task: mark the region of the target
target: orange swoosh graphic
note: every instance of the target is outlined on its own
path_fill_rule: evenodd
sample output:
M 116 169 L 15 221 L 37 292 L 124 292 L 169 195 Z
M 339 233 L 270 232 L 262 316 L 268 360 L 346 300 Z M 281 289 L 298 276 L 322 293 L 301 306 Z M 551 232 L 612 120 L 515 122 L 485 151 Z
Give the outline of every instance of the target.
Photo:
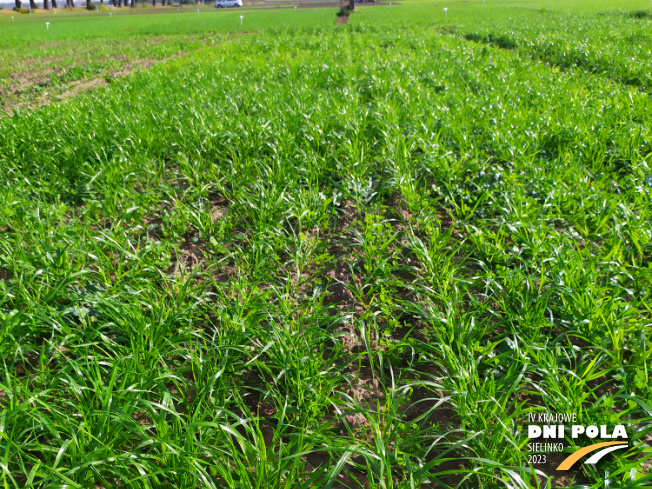
M 620 444 L 624 445 L 628 443 L 621 441 L 619 442 L 605 442 L 593 444 L 583 448 L 575 452 L 564 460 L 557 468 L 556 470 L 569 470 L 575 462 L 576 462 L 585 455 L 598 449 L 603 447 Z

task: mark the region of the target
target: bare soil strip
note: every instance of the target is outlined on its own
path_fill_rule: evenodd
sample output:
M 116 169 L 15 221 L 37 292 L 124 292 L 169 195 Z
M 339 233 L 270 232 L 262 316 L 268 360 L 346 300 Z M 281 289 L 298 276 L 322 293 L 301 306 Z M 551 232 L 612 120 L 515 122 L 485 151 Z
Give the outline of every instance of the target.
M 107 78 L 114 77 L 123 77 L 135 71 L 146 69 L 153 65 L 165 62 L 171 59 L 186 55 L 186 52 L 180 52 L 159 60 L 149 59 L 137 60 L 116 71 L 109 72 L 103 77 L 98 77 L 90 79 L 81 79 L 70 83 L 66 91 L 56 95 L 50 94 L 45 94 L 28 101 L 10 103 L 1 109 L 7 114 L 12 114 L 14 109 L 30 109 L 45 106 L 57 101 L 70 99 L 82 93 L 108 84 Z

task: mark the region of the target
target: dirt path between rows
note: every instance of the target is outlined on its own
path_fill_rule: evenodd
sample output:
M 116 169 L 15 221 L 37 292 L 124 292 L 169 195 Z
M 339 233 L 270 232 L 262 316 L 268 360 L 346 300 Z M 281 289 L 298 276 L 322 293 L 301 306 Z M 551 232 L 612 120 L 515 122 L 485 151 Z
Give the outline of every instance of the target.
M 154 65 L 166 62 L 172 59 L 184 56 L 188 54 L 187 52 L 179 52 L 162 59 L 146 59 L 136 60 L 117 70 L 106 73 L 105 77 L 88 78 L 77 80 L 68 84 L 66 91 L 56 95 L 48 94 L 42 95 L 28 101 L 22 101 L 14 103 L 10 103 L 1 109 L 6 114 L 11 115 L 15 109 L 31 109 L 45 106 L 60 101 L 66 100 L 74 97 L 83 92 L 110 84 L 107 80 L 113 77 L 123 77 L 133 72 L 146 69 Z

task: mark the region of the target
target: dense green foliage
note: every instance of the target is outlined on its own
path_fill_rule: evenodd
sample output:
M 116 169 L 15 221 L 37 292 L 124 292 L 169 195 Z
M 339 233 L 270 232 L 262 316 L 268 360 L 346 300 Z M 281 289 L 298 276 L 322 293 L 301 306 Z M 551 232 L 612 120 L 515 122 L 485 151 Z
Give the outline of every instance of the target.
M 579 19 L 556 13 L 543 12 L 539 15 L 518 17 L 513 19 L 470 24 L 461 28 L 467 39 L 491 44 L 510 49 L 519 48 L 521 52 L 563 69 L 578 68 L 596 74 L 602 74 L 625 84 L 649 89 L 652 83 L 652 52 L 649 47 L 652 40 L 652 11 L 618 11 L 596 16 L 588 16 Z
M 238 36 L 69 101 L 0 118 L 0 281 L 0 480 L 5 487 L 249 488 L 254 487 L 545 487 L 553 482 L 555 465 L 529 466 L 523 427 L 530 412 L 574 413 L 586 424 L 627 424 L 632 448 L 570 473 L 564 483 L 596 487 L 650 487 L 650 374 L 652 137 L 650 96 L 623 77 L 625 47 L 617 36 L 586 33 L 610 18 L 635 34 L 642 19 L 622 14 L 569 16 L 557 31 L 539 32 L 540 13 L 518 35 L 501 23 L 456 23 L 453 32 L 437 25 L 361 24 L 337 28 L 302 26 Z M 585 38 L 593 61 L 613 56 L 612 71 L 557 61 L 539 49 L 575 32 L 575 47 Z M 498 34 L 514 42 L 508 50 L 494 47 Z M 628 51 L 644 67 L 647 60 Z

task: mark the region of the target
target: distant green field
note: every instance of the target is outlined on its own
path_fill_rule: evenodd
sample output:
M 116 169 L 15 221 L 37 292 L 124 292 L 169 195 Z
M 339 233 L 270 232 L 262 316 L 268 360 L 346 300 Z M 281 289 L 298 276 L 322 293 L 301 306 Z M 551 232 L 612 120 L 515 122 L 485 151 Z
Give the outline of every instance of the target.
M 58 14 L 13 15 L 14 21 L 8 14 L 0 17 L 0 110 L 10 113 L 12 107 L 40 106 L 53 100 L 85 80 L 105 79 L 110 80 L 146 65 L 222 42 L 225 35 L 291 28 L 325 28 L 334 26 L 334 8 L 308 8 L 304 5 L 297 9 L 256 4 L 242 9 L 217 10 L 210 5 L 199 5 L 200 14 L 191 5 L 178 8 L 158 8 L 156 15 L 147 9 L 114 8 L 104 11 L 89 12 L 79 9 L 71 13 L 59 8 Z M 349 21 L 354 26 L 451 26 L 467 26 L 470 34 L 475 33 L 478 21 L 484 25 L 499 21 L 516 31 L 523 22 L 531 26 L 543 14 L 549 21 L 557 16 L 565 18 L 567 13 L 590 12 L 602 13 L 623 8 L 634 10 L 649 7 L 644 0 L 627 2 L 603 1 L 594 2 L 526 1 L 481 2 L 477 0 L 459 2 L 410 0 L 391 6 L 386 2 L 381 6 L 363 5 Z M 564 32 L 572 37 L 574 32 L 571 24 Z M 650 56 L 647 51 L 638 50 L 637 55 Z M 614 33 L 618 26 L 606 26 Z M 638 44 L 633 42 L 631 49 L 636 51 Z M 593 35 L 600 37 L 600 30 Z
M 651 394 L 652 290 L 652 11 L 646 2 L 479 1 L 455 2 L 409 0 L 398 5 L 362 6 L 345 25 L 336 25 L 336 7 L 143 14 L 36 15 L 0 20 L 0 331 L 0 488 L 515 488 L 652 488 L 652 398 Z M 575 424 L 625 428 L 627 444 L 592 465 L 584 458 L 567 471 L 555 470 L 563 459 L 585 446 L 613 439 L 573 435 L 568 422 L 561 439 L 528 439 L 531 418 L 546 414 L 576 416 Z M 562 450 L 531 448 L 535 441 L 561 444 Z

